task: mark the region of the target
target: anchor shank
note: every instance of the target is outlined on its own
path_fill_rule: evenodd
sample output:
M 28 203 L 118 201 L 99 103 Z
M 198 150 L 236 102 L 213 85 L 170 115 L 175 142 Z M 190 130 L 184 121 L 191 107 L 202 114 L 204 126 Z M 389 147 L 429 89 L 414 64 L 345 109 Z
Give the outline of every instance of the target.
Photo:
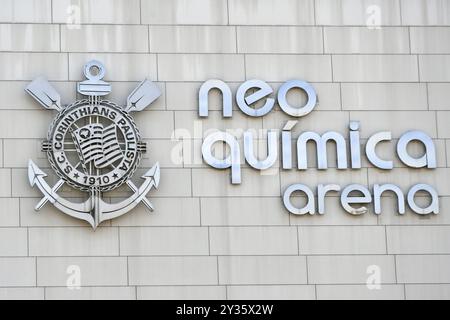
M 96 189 L 95 187 L 91 189 L 91 199 L 93 206 L 93 210 L 95 225 L 96 228 L 100 222 L 102 208 L 101 207 L 101 201 L 100 203 L 101 196 L 101 192 L 97 187 Z

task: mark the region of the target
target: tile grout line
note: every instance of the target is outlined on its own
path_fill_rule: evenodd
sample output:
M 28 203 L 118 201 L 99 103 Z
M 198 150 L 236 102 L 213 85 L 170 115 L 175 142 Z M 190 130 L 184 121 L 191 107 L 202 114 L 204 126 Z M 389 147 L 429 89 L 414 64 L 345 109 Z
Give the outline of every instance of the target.
M 400 0 L 398 1 L 400 20 L 400 26 L 403 26 L 403 20 L 402 5 L 402 0 Z
M 151 30 L 150 25 L 147 25 L 147 47 L 148 53 L 152 53 L 151 37 L 150 32 L 151 34 L 150 28 Z M 158 60 L 156 60 L 157 65 L 158 64 Z
M 39 286 L 38 285 L 38 266 L 37 261 L 38 257 L 36 256 L 34 257 L 35 263 L 35 287 Z
M 17 198 L 18 204 L 18 219 L 19 217 L 18 226 L 21 227 L 22 227 L 21 214 L 22 207 L 21 206 L 22 198 Z M 28 229 L 28 226 L 27 227 Z
M 408 40 L 409 52 L 410 56 L 412 54 L 412 50 L 411 35 L 411 28 L 409 25 L 407 29 L 408 31 Z
M 316 0 L 312 0 L 313 6 L 313 25 L 316 26 L 317 26 L 316 10 Z
M 444 141 L 444 145 L 445 159 L 445 160 L 447 167 L 449 162 L 447 161 L 449 160 L 448 157 L 448 150 L 449 152 L 447 144 L 448 140 L 446 139 L 442 140 Z
M 324 26 L 321 27 L 322 44 L 322 54 L 325 55 L 325 33 Z
M 11 168 L 9 168 L 9 174 L 10 182 L 9 180 L 10 184 L 10 190 L 9 194 L 12 199 L 13 195 L 13 169 Z
M 30 251 L 29 236 L 29 229 L 27 226 L 27 256 L 30 257 Z
M 395 254 L 393 255 L 394 261 L 394 267 L 395 279 L 395 283 L 398 284 L 398 277 L 397 272 L 398 274 L 397 265 L 397 255 Z
M 229 27 L 230 23 L 230 19 L 229 4 L 229 0 L 226 0 L 226 4 L 227 18 L 227 24 Z
M 336 79 L 334 77 L 333 59 L 333 54 L 328 55 L 330 56 L 330 60 L 331 74 L 331 82 L 334 82 L 332 83 L 336 82 Z
M 309 270 L 308 255 L 305 256 L 306 272 L 306 283 L 307 285 L 310 284 L 309 281 Z
M 164 95 L 165 100 L 164 102 L 165 106 L 164 110 L 167 111 L 169 111 L 168 107 L 168 103 L 167 86 L 167 82 L 164 82 L 164 93 L 165 97 Z M 171 137 L 170 141 L 174 140 Z M 175 115 L 174 116 L 175 118 Z M 175 131 L 175 128 L 174 129 Z
M 420 55 L 418 54 L 415 55 L 416 56 L 417 66 L 417 74 L 418 78 L 417 82 L 420 83 L 421 83 L 420 68 Z M 414 55 L 410 55 L 413 56 L 414 56 Z
M 139 24 L 142 25 L 142 0 L 139 0 Z
M 55 0 L 50 0 L 50 18 L 51 24 L 54 24 L 53 13 L 53 1 Z
M 117 230 L 118 230 L 117 234 L 118 248 L 118 256 L 121 256 L 121 243 L 120 234 L 121 226 L 117 226 Z M 108 226 L 111 227 L 113 226 Z
M 217 285 L 220 285 L 220 278 L 219 263 L 219 256 L 216 256 L 216 265 L 217 281 Z
M 126 262 L 127 278 L 127 286 L 130 286 L 129 277 L 130 272 L 129 265 L 129 256 L 126 256 Z

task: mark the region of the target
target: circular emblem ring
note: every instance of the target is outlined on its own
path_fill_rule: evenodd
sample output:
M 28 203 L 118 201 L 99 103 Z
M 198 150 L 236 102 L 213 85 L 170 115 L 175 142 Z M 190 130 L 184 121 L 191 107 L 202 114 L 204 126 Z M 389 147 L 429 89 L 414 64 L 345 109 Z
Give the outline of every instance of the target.
M 49 161 L 58 176 L 71 186 L 82 191 L 89 191 L 95 189 L 102 191 L 109 191 L 115 189 L 130 178 L 136 170 L 141 158 L 141 153 L 137 147 L 140 140 L 140 134 L 131 116 L 114 103 L 103 100 L 91 105 L 88 100 L 80 100 L 70 105 L 59 113 L 49 128 L 48 139 L 52 145 L 47 153 Z

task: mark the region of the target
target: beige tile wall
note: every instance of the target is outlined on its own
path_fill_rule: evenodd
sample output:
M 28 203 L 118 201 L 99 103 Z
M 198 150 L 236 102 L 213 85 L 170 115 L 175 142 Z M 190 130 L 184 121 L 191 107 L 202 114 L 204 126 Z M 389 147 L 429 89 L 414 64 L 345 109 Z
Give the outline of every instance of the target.
M 79 0 L 0 0 L 0 239 L 0 299 L 284 299 L 387 299 L 450 298 L 450 41 L 450 0 Z M 145 77 L 158 83 L 164 94 L 148 111 L 133 115 L 150 150 L 143 160 L 142 168 L 161 162 L 161 187 L 149 195 L 157 210 L 150 215 L 142 205 L 123 217 L 105 223 L 95 232 L 83 222 L 64 215 L 47 204 L 38 214 L 33 209 L 41 194 L 28 185 L 26 168 L 29 157 L 49 173 L 48 182 L 57 181 L 39 147 L 55 114 L 44 110 L 22 91 L 28 82 L 39 75 L 45 75 L 61 94 L 64 105 L 76 100 L 75 84 L 82 79 L 82 65 L 93 58 L 102 61 L 108 70 L 105 79 L 113 84 L 111 99 L 123 105 L 129 92 Z M 200 120 L 197 114 L 197 91 L 202 82 L 211 78 L 225 79 L 234 92 L 245 79 L 260 78 L 276 88 L 291 78 L 309 80 L 318 92 L 319 106 L 298 124 L 294 132 L 335 130 L 347 134 L 349 119 L 361 121 L 362 140 L 378 131 L 391 130 L 395 140 L 408 129 L 422 129 L 436 141 L 439 168 L 434 171 L 407 169 L 396 159 L 394 171 L 381 172 L 363 160 L 363 169 L 342 171 L 331 168 L 324 172 L 313 167 L 305 172 L 276 170 L 267 176 L 243 165 L 241 186 L 230 185 L 228 172 L 207 168 L 201 161 L 198 142 L 207 129 L 280 129 L 289 117 L 277 110 L 262 119 L 250 119 L 235 109 L 232 119 L 222 120 L 218 95 L 213 95 L 209 118 Z M 320 183 L 397 183 L 405 192 L 414 182 L 430 183 L 439 189 L 441 208 L 439 215 L 421 217 L 408 210 L 403 217 L 396 214 L 393 198 L 383 197 L 381 216 L 374 215 L 372 207 L 364 216 L 354 217 L 341 210 L 337 196 L 327 197 L 325 216 L 290 216 L 283 207 L 280 196 L 289 183 L 301 182 L 313 187 Z M 172 139 L 175 129 L 185 129 L 190 135 L 178 164 L 171 159 L 178 142 Z M 82 289 L 67 290 L 68 266 L 80 266 Z M 371 290 L 366 286 L 369 266 L 380 267 L 382 288 Z M 380 28 L 366 27 L 372 11 L 379 10 Z M 381 155 L 394 156 L 394 147 L 379 146 Z M 63 187 L 64 195 L 76 197 L 80 194 Z M 127 196 L 122 187 L 113 196 Z M 194 135 L 196 124 L 203 128 Z

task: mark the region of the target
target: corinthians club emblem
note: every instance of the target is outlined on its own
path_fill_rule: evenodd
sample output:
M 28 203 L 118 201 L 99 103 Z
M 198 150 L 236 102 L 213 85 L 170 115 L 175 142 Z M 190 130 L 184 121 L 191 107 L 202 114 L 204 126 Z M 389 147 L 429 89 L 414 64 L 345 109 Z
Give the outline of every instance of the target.
M 42 77 L 36 79 L 27 86 L 26 91 L 45 108 L 49 110 L 56 110 L 58 113 L 48 130 L 47 140 L 42 143 L 42 151 L 46 152 L 49 161 L 59 180 L 52 188 L 45 180 L 46 175 L 33 161 L 29 159 L 28 175 L 31 186 L 37 186 L 44 196 L 34 209 L 38 211 L 48 202 L 69 216 L 87 221 L 94 229 L 103 221 L 115 218 L 128 212 L 141 202 L 153 212 L 153 204 L 145 197 L 152 188 L 158 188 L 160 174 L 158 162 L 142 176 L 144 182 L 138 187 L 131 180 L 146 149 L 146 143 L 142 141 L 137 127 L 130 113 L 143 110 L 161 95 L 159 88 L 149 80 L 144 80 L 128 97 L 126 106 L 122 107 L 110 101 L 100 99 L 111 92 L 111 85 L 103 80 L 105 69 L 99 61 L 91 61 L 84 66 L 84 74 L 88 80 L 78 83 L 77 91 L 88 99 L 79 100 L 65 107 L 61 105 L 60 96 L 52 86 Z M 134 194 L 128 198 L 117 203 L 110 203 L 103 200 L 104 193 L 114 190 L 125 183 Z M 72 202 L 60 196 L 57 191 L 65 184 L 86 193 L 86 199 L 81 202 Z

